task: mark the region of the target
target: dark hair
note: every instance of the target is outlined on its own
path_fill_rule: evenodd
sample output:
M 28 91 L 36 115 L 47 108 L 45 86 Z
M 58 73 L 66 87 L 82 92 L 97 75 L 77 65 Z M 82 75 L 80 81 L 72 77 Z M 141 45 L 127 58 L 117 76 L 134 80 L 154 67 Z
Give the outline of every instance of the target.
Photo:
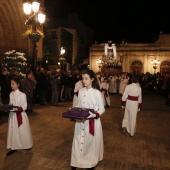
M 26 76 L 27 78 L 29 74 L 32 73 L 32 70 L 28 69 L 26 71 Z
M 98 89 L 99 91 L 99 86 L 95 73 L 94 74 L 93 70 L 86 70 L 81 74 L 88 74 L 91 79 L 93 78 L 94 80 L 92 82 L 92 86 L 94 89 Z
M 20 78 L 15 76 L 16 77 L 12 77 L 11 80 L 12 81 L 13 81 L 20 86 L 18 86 L 19 90 L 22 90 L 21 87 L 21 82 Z
M 135 74 L 133 76 L 132 74 L 132 79 L 131 79 L 133 83 L 135 83 L 139 82 L 139 76 Z

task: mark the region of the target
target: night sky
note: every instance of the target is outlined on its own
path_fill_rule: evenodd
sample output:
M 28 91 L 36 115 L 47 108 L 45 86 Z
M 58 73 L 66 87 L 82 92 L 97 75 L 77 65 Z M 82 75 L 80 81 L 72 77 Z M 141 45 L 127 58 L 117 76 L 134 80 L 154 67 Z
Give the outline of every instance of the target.
M 97 0 L 45 0 L 45 11 L 47 16 L 47 20 L 54 22 L 60 19 L 66 18 L 69 13 L 76 13 L 83 22 L 92 29 L 94 30 L 95 34 L 95 41 L 102 43 L 111 40 L 114 42 L 120 42 L 123 40 L 133 43 L 151 43 L 156 41 L 160 32 L 166 33 L 170 33 L 170 5 L 168 4 L 168 0 L 138 0 L 134 1 L 126 0 L 108 0 L 110 1 Z

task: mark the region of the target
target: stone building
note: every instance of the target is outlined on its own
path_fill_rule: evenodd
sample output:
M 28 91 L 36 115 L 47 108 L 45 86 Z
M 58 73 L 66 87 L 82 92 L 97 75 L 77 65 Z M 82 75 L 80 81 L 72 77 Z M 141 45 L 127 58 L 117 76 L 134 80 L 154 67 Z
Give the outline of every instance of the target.
M 27 27 L 25 24 L 25 23 L 27 16 L 24 14 L 23 9 L 23 0 L 0 0 L 0 47 L 1 61 L 4 53 L 8 51 L 15 50 L 23 52 L 28 56 L 31 57 L 33 56 L 33 45 L 29 38 L 23 38 L 22 35 L 27 29 Z M 40 58 L 42 58 L 42 39 L 40 39 L 40 40 L 37 44 L 37 59 Z M 41 1 L 41 6 L 45 5 L 44 4 L 44 0 Z
M 105 46 L 109 44 L 108 43 L 98 44 L 93 44 L 90 49 L 89 58 L 89 68 L 95 70 L 93 71 L 98 72 L 100 71 L 107 74 L 126 72 L 135 73 L 140 73 L 138 74 L 149 72 L 152 74 L 159 72 L 161 73 L 168 72 L 170 73 L 170 35 L 168 34 L 160 34 L 158 39 L 155 43 L 141 44 L 132 44 L 122 43 L 118 45 L 116 45 L 116 59 L 108 61 L 106 58 L 105 51 Z M 159 61 L 159 63 L 154 63 L 155 61 Z M 101 61 L 99 62 L 95 63 L 97 62 L 95 61 Z

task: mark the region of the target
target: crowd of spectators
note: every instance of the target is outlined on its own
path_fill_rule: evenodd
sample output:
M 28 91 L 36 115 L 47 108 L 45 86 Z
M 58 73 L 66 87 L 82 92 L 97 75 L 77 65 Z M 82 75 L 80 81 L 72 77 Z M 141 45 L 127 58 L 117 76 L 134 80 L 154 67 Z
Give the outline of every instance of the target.
M 26 77 L 20 80 L 22 81 L 22 91 L 27 94 L 28 107 L 28 111 L 32 112 L 32 107 L 34 104 L 47 105 L 52 105 L 57 106 L 59 102 L 63 101 L 73 101 L 75 84 L 79 81 L 80 73 L 79 71 L 70 71 L 66 72 L 62 70 L 47 70 L 42 67 L 35 73 L 28 69 L 26 73 Z M 148 89 L 159 95 L 161 97 L 165 98 L 165 104 L 170 107 L 170 73 L 166 73 L 160 74 L 161 73 L 151 74 L 148 72 L 145 74 L 141 74 L 139 83 L 142 89 Z M 10 72 L 4 67 L 0 76 L 1 98 L 1 104 L 9 104 L 9 95 L 11 91 L 10 83 L 10 79 L 15 76 L 19 76 L 18 72 L 15 69 Z M 121 76 L 124 75 L 128 76 L 128 84 L 132 83 L 131 82 L 131 73 L 122 73 L 122 75 L 117 75 L 116 74 L 117 78 L 115 78 L 117 86 L 119 86 L 121 81 Z M 111 77 L 116 75 L 108 75 L 100 73 L 100 79 L 107 77 L 109 82 L 111 82 Z M 114 91 L 119 94 L 119 87 Z

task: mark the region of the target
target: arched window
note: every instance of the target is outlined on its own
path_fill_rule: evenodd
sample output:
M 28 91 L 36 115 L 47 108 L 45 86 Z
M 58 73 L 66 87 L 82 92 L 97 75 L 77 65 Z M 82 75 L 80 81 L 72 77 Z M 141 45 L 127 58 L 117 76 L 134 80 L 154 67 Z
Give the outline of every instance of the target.
M 130 71 L 131 69 L 131 73 L 140 74 L 142 73 L 143 65 L 141 61 L 137 60 L 136 60 L 132 62 L 130 68 L 131 66 Z

